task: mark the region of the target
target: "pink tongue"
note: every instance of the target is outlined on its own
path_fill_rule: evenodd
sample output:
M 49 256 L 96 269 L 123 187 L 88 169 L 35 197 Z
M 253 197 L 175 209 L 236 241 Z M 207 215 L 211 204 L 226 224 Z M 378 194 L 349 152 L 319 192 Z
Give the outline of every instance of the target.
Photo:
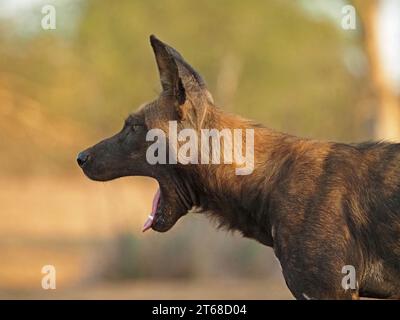
M 153 222 L 155 216 L 159 201 L 160 197 L 160 190 L 159 187 L 153 199 L 152 208 L 152 210 L 145 223 L 143 227 L 142 232 L 144 232 L 150 228 Z

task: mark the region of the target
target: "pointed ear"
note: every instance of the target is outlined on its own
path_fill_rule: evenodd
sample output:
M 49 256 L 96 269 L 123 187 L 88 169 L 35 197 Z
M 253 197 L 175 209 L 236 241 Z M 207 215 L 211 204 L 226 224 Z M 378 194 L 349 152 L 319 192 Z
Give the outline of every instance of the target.
M 184 86 L 181 78 L 179 74 L 178 66 L 170 51 L 167 46 L 153 35 L 151 35 L 150 40 L 155 56 L 159 72 L 161 84 L 163 91 L 167 93 L 176 97 L 177 101 L 180 105 L 184 104 L 186 98 L 186 94 Z
M 212 101 L 212 97 L 207 89 L 204 81 L 198 72 L 196 72 L 194 68 L 184 60 L 180 53 L 170 46 L 162 42 L 153 35 L 150 36 L 150 41 L 154 51 L 160 75 L 161 82 L 163 90 L 171 92 L 174 94 L 180 94 L 179 98 L 183 105 L 187 95 L 205 95 L 208 99 Z M 184 91 L 184 96 L 182 93 L 182 88 Z

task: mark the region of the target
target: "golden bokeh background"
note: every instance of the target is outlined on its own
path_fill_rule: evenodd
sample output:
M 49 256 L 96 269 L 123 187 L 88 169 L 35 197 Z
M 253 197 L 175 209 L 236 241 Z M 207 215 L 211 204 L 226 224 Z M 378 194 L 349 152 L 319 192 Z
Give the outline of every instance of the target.
M 217 1 L 177 1 L 33 0 L 1 0 L 0 6 L 0 298 L 212 298 L 247 298 L 266 299 L 291 298 L 271 249 L 236 234 L 217 230 L 204 216 L 187 215 L 167 234 L 141 233 L 141 227 L 150 209 L 157 182 L 148 178 L 131 177 L 104 183 L 88 181 L 74 161 L 78 152 L 120 129 L 125 116 L 143 103 L 156 97 L 160 89 L 157 70 L 148 38 L 153 33 L 176 48 L 204 76 L 217 103 L 225 109 L 259 121 L 272 128 L 301 136 L 346 142 L 382 138 L 382 127 L 389 128 L 388 121 L 397 121 L 398 93 L 385 77 L 380 59 L 375 49 L 382 34 L 375 30 L 377 15 L 389 1 L 290 1 L 286 0 L 258 1 L 225 0 Z M 41 286 L 43 265 L 55 265 L 57 272 L 57 290 L 43 290 Z M 44 30 L 41 26 L 43 4 L 51 4 L 56 8 L 57 26 L 56 30 Z M 342 29 L 343 6 L 353 4 L 357 10 L 356 30 Z M 395 138 L 397 131 L 383 133 Z

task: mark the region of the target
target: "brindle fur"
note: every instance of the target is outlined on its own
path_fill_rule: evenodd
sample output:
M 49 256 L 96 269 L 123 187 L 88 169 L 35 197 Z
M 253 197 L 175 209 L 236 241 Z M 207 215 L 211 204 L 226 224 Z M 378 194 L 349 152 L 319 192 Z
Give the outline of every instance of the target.
M 355 299 L 359 297 L 398 298 L 400 291 L 400 143 L 365 143 L 352 145 L 304 139 L 275 131 L 236 116 L 228 114 L 215 106 L 212 98 L 199 74 L 185 61 L 177 51 L 152 36 L 151 40 L 159 71 L 163 90 L 158 98 L 128 117 L 122 130 L 114 136 L 99 143 L 81 153 L 79 162 L 88 177 L 95 180 L 109 180 L 123 176 L 142 175 L 157 178 L 161 191 L 161 204 L 152 228 L 157 231 L 167 231 L 184 215 L 194 207 L 216 219 L 220 227 L 241 232 L 243 236 L 255 239 L 265 245 L 272 247 L 281 264 L 287 285 L 297 299 Z M 167 132 L 169 120 L 178 120 L 179 129 L 188 128 L 199 130 L 203 128 L 253 128 L 255 132 L 255 166 L 253 174 L 240 176 L 234 174 L 235 164 L 207 165 L 196 164 L 186 165 L 149 165 L 144 157 L 150 142 L 145 141 L 146 132 L 153 128 L 160 128 Z M 358 282 L 356 289 L 343 290 L 341 283 L 344 275 L 341 268 L 346 265 L 354 265 Z

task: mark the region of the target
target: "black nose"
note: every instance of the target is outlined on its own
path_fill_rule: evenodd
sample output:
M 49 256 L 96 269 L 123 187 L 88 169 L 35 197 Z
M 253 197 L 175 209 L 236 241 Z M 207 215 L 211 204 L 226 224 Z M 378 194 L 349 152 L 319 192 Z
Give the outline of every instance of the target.
M 84 152 L 80 152 L 77 157 L 77 162 L 80 167 L 81 167 L 86 163 L 89 158 L 89 154 L 87 152 L 83 151 Z

